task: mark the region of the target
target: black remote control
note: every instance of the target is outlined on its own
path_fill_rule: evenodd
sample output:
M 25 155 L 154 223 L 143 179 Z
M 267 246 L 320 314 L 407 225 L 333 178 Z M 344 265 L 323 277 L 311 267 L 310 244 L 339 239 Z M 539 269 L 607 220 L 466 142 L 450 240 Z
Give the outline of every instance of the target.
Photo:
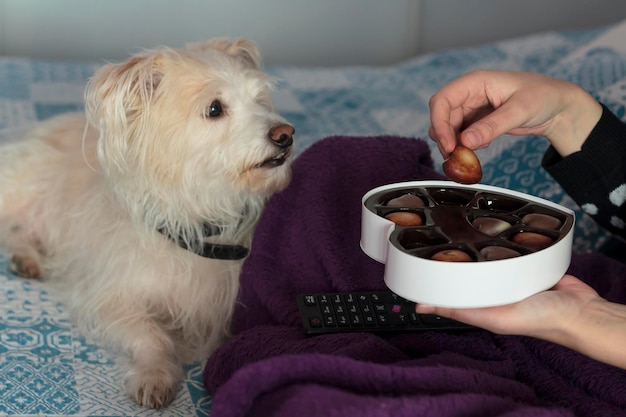
M 390 291 L 373 291 L 371 292 L 337 293 L 305 294 L 297 296 L 297 301 L 306 334 L 320 334 L 346 332 L 412 332 L 435 331 L 456 331 L 477 329 L 475 327 L 436 315 L 420 314 L 415 313 L 415 303 L 405 299 Z

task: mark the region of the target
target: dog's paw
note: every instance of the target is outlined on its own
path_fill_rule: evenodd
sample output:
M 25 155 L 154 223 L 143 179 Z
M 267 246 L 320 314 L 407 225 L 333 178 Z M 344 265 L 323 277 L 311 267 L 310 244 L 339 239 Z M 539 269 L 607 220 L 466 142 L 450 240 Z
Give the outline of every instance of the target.
M 9 267 L 10 271 L 17 275 L 24 277 L 24 278 L 35 279 L 41 278 L 42 272 L 39 263 L 35 259 L 25 256 L 16 256 L 18 255 L 12 257 Z
M 179 378 L 167 371 L 162 369 L 145 369 L 132 372 L 128 378 L 126 388 L 127 392 L 134 401 L 140 405 L 146 407 L 156 409 L 167 407 L 174 399 L 178 390 Z

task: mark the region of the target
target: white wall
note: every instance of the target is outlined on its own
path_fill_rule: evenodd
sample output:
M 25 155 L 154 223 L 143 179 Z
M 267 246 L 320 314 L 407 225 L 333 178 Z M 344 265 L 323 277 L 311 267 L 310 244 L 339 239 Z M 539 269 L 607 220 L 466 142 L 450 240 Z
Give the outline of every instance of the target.
M 395 62 L 416 53 L 419 0 L 125 0 L 0 0 L 0 53 L 7 55 L 34 56 L 47 58 L 104 59 L 122 59 L 139 47 L 174 46 L 215 36 L 247 37 L 256 41 L 261 48 L 266 64 L 338 65 L 349 64 L 381 64 Z
M 422 0 L 419 25 L 419 45 L 418 49 L 421 53 L 450 48 L 469 46 L 501 39 L 554 30 L 566 30 L 591 28 L 618 22 L 626 18 L 626 0 L 453 0 Z
M 545 31 L 594 27 L 626 19 L 626 0 L 259 0 L 0 0 L 0 54 L 46 58 L 71 59 L 123 59 L 139 48 L 163 45 L 176 46 L 214 36 L 248 37 L 260 45 L 266 65 L 302 65 L 329 66 L 362 64 L 371 65 L 393 64 L 420 53 L 465 46 Z

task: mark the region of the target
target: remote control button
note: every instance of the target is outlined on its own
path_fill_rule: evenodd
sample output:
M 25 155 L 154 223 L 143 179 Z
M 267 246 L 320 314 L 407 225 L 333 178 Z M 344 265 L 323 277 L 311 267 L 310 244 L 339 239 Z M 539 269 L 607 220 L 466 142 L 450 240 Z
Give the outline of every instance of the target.
M 315 328 L 319 328 L 323 326 L 323 323 L 321 318 L 319 317 L 310 317 L 309 319 L 309 323 L 311 327 Z
M 409 312 L 409 319 L 412 325 L 422 325 L 422 322 L 420 318 L 420 315 L 415 312 L 411 312 L 410 314 Z
M 409 320 L 406 314 L 395 314 L 390 316 L 392 319 L 393 324 L 402 326 L 407 325 L 409 324 Z
M 313 295 L 306 295 L 302 298 L 304 299 L 304 304 L 307 306 L 313 306 L 317 305 L 316 297 Z
M 363 317 L 363 321 L 366 326 L 375 326 L 376 324 L 376 320 L 373 314 L 364 314 Z
M 369 305 L 370 299 L 367 294 L 359 294 L 357 297 L 357 298 L 359 305 Z
M 348 326 L 350 325 L 350 321 L 347 315 L 343 314 L 339 315 L 337 315 L 337 322 L 339 326 L 344 327 Z
M 324 321 L 324 325 L 328 327 L 335 327 L 336 325 L 336 321 L 334 317 L 335 316 L 324 315 L 326 316 L 323 316 Z
M 376 316 L 376 320 L 377 320 L 379 325 L 384 326 L 385 326 L 388 324 L 386 315 L 384 314 L 379 314 Z
M 350 314 L 350 321 L 352 325 L 352 326 L 359 327 L 363 326 L 363 321 L 360 315 L 358 314 Z
M 387 308 L 385 304 L 379 303 L 375 303 L 373 304 L 374 310 L 375 312 L 380 314 L 381 313 L 385 313 L 387 312 Z

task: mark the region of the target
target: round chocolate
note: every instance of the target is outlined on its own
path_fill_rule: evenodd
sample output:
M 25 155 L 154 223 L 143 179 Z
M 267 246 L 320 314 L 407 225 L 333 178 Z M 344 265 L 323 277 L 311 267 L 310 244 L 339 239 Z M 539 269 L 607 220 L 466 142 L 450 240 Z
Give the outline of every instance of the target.
M 487 261 L 506 259 L 517 257 L 522 255 L 519 252 L 509 248 L 500 246 L 487 246 L 480 250 L 480 255 Z
M 424 223 L 420 215 L 416 213 L 404 211 L 396 211 L 398 212 L 393 212 L 386 215 L 385 218 L 400 226 L 420 226 Z
M 465 252 L 461 250 L 457 249 L 447 249 L 435 253 L 431 258 L 432 260 L 450 262 L 471 262 L 472 258 Z
M 512 241 L 516 243 L 536 251 L 547 248 L 553 243 L 553 239 L 545 235 L 537 233 L 531 232 L 520 232 L 513 236 Z
M 562 222 L 557 218 L 549 215 L 537 213 L 531 213 L 522 217 L 522 222 L 526 225 L 537 228 L 551 230 L 555 230 L 562 226 Z
M 478 230 L 482 233 L 491 236 L 495 236 L 501 233 L 511 227 L 511 224 L 503 220 L 497 218 L 487 217 L 478 217 L 472 221 L 472 225 Z
M 398 207 L 414 208 L 418 207 L 422 207 L 425 205 L 423 200 L 419 197 L 410 193 L 408 193 L 389 200 L 386 204 L 387 206 Z

